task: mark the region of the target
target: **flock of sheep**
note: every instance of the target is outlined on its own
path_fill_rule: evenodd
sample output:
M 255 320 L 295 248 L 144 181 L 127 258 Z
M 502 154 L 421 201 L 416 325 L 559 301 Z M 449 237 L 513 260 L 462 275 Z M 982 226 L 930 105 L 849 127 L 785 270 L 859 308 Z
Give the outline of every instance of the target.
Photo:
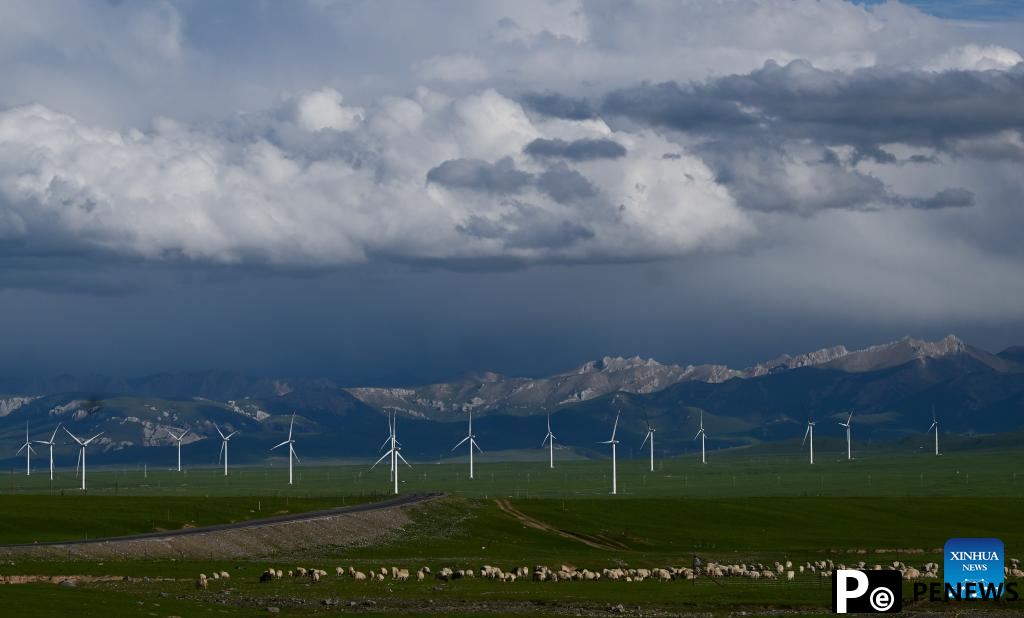
M 824 578 L 831 577 L 835 569 L 886 570 L 897 570 L 905 580 L 939 578 L 939 563 L 929 562 L 917 567 L 912 567 L 901 561 L 870 565 L 863 561 L 848 565 L 830 560 L 817 560 L 795 565 L 790 561 L 769 564 L 757 563 L 725 564 L 710 562 L 698 567 L 638 568 L 606 568 L 599 570 L 580 569 L 562 564 L 557 570 L 541 565 L 533 567 L 521 566 L 506 570 L 486 564 L 477 570 L 445 567 L 435 572 L 425 565 L 411 574 L 409 569 L 392 566 L 364 572 L 351 566 L 334 568 L 336 577 L 347 577 L 357 581 L 407 581 L 413 579 L 421 582 L 431 577 L 444 581 L 463 579 L 482 578 L 511 583 L 521 580 L 540 582 L 609 580 L 626 582 L 692 580 L 700 576 L 716 578 L 746 578 L 752 580 L 795 580 L 798 574 L 813 575 Z M 260 583 L 283 579 L 307 579 L 317 583 L 328 576 L 328 572 L 322 569 L 298 567 L 287 571 L 271 568 L 266 569 L 260 576 Z M 197 588 L 207 589 L 210 581 L 231 578 L 226 571 L 215 571 L 211 577 L 201 573 L 196 582 Z M 1004 572 L 1007 577 L 1023 578 L 1024 574 L 1018 559 L 1011 559 Z

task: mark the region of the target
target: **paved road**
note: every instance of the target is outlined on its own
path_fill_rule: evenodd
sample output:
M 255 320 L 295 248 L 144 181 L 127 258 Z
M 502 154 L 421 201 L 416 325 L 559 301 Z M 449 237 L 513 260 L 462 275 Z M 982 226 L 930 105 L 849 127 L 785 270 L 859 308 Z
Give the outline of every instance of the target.
M 0 549 L 23 547 L 63 546 L 97 544 L 118 541 L 129 541 L 151 539 L 160 539 L 201 534 L 212 532 L 243 529 L 268 525 L 311 520 L 340 515 L 371 511 L 417 504 L 443 497 L 445 493 L 406 494 L 404 495 L 379 501 L 327 509 L 210 526 L 113 537 L 106 537 L 84 540 L 53 541 L 47 542 L 0 545 Z

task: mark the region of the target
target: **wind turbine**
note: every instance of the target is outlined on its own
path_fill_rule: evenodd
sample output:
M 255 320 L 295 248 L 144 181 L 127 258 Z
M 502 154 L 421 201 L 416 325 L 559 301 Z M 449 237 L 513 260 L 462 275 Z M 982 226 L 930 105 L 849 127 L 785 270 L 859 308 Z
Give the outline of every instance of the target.
M 289 480 L 289 485 L 293 485 L 293 464 L 292 459 L 299 460 L 294 448 L 293 430 L 295 415 L 295 413 L 293 412 L 289 428 L 288 439 L 270 449 L 273 450 L 283 446 L 288 445 Z
M 706 432 L 703 426 L 703 412 L 701 409 L 700 416 L 700 424 L 699 431 L 695 434 L 694 439 L 701 437 L 702 459 L 702 463 L 706 465 L 705 444 Z
M 190 433 L 190 429 L 186 428 L 180 435 L 176 435 L 168 429 L 166 429 L 167 433 L 177 442 L 177 471 L 181 473 L 181 451 L 182 441 L 185 436 Z
M 389 419 L 389 425 L 390 435 L 384 445 L 390 445 L 390 449 L 379 459 L 371 466 L 371 470 L 387 457 L 390 461 L 392 468 L 391 479 L 393 483 L 393 491 L 396 496 L 399 492 L 398 478 L 399 464 L 399 460 L 411 468 L 411 466 L 400 453 L 401 447 L 397 439 L 397 409 Z
M 651 425 L 645 412 L 645 423 L 647 427 L 647 432 L 641 445 L 641 449 L 650 440 L 650 471 L 654 473 L 654 435 L 656 431 Z
M 550 419 L 550 414 L 547 415 L 547 433 L 542 444 L 542 448 L 546 443 L 549 447 L 549 466 L 552 470 L 554 468 L 553 461 L 553 444 L 556 439 L 555 435 L 552 433 Z
M 482 449 L 480 449 L 475 440 L 475 436 L 472 430 L 472 410 L 469 411 L 469 427 L 467 436 L 452 448 L 452 453 L 460 446 L 468 441 L 469 443 L 469 478 L 474 480 L 474 460 L 473 452 L 474 448 L 478 451 L 482 453 Z
M 81 488 L 84 492 L 86 488 L 86 447 L 97 438 L 103 434 L 103 431 L 86 440 L 81 440 L 73 434 L 66 428 L 64 428 L 66 433 L 79 445 L 80 450 L 76 472 L 77 472 L 80 465 L 81 471 Z
M 811 420 L 808 420 L 807 428 L 802 445 L 806 443 L 809 436 L 810 440 L 810 465 L 814 463 L 813 436 L 813 428 L 816 422 Z
M 238 433 L 238 430 L 234 431 L 227 435 L 224 434 L 215 423 L 215 428 L 222 439 L 222 445 L 219 456 L 218 463 L 220 462 L 221 457 L 223 458 L 224 468 L 224 476 L 228 476 L 228 443 L 231 438 Z
M 59 423 L 55 429 L 49 441 L 36 441 L 36 443 L 48 446 L 49 448 L 49 464 L 50 480 L 54 480 L 54 468 L 53 449 L 55 442 L 55 438 L 63 424 Z
M 618 442 L 615 438 L 617 429 L 617 426 L 621 412 L 617 410 L 617 412 L 610 441 L 601 442 L 601 444 L 610 444 L 612 451 L 612 493 L 613 495 L 617 494 L 617 471 L 616 448 Z
M 31 455 L 34 451 L 31 445 L 31 441 L 29 439 L 29 426 L 27 421 L 26 424 L 26 438 L 24 443 L 15 455 L 20 454 L 22 450 L 26 450 L 26 475 L 29 476 L 31 472 Z
M 386 414 L 389 428 L 389 434 L 378 450 L 380 451 L 392 444 L 395 432 L 392 419 L 392 415 L 397 416 L 397 408 L 388 413 L 387 409 L 384 410 Z M 395 473 L 395 462 L 393 456 L 389 461 L 390 466 L 389 475 L 389 480 L 393 480 Z M 394 443 L 400 446 L 400 445 L 395 438 Z M 390 451 L 380 458 L 382 460 Z
M 933 409 L 933 421 L 926 433 L 930 432 L 933 428 L 935 431 L 935 455 L 939 455 L 939 423 L 935 415 L 934 406 Z
M 847 445 L 847 450 L 848 460 L 852 460 L 851 441 L 851 424 L 853 412 L 849 414 L 848 420 L 844 423 L 839 421 L 839 424 L 845 428 L 846 437 Z

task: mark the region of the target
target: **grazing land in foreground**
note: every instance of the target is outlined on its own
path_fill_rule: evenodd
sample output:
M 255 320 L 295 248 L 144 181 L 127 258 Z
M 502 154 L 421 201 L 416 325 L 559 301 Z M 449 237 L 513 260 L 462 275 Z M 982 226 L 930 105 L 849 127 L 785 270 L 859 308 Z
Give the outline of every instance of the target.
M 553 471 L 538 463 L 480 463 L 475 480 L 469 482 L 465 463 L 418 465 L 401 470 L 402 492 L 445 490 L 448 498 L 405 509 L 410 522 L 369 546 L 325 538 L 318 546 L 230 560 L 183 556 L 175 560 L 16 560 L 0 564 L 0 575 L 75 580 L 75 587 L 33 582 L 3 587 L 4 596 L 26 608 L 73 609 L 77 615 L 267 615 L 270 606 L 287 615 L 345 613 L 603 615 L 610 612 L 642 615 L 828 613 L 831 580 L 800 566 L 822 562 L 891 566 L 895 560 L 915 568 L 941 560 L 941 548 L 948 537 L 998 537 L 1004 541 L 1008 557 L 1024 557 L 1022 459 L 1017 451 L 933 455 L 892 453 L 849 462 L 823 452 L 813 467 L 797 455 L 720 453 L 705 467 L 691 457 L 658 461 L 652 474 L 643 459 L 620 461 L 619 496 L 608 496 L 610 465 L 606 461 L 560 462 Z M 90 474 L 89 496 L 75 496 L 73 475 L 62 474 L 52 487 L 43 476 L 10 478 L 0 501 L 0 516 L 22 522 L 5 532 L 4 542 L 31 542 L 31 535 L 70 539 L 215 523 L 381 498 L 389 485 L 386 468 L 302 467 L 295 486 L 285 490 L 281 468 L 237 468 L 227 480 L 217 469 L 190 469 L 186 475 L 163 471 L 105 470 Z M 792 564 L 793 578 L 705 577 L 667 581 L 531 581 L 531 576 L 511 582 L 480 578 L 437 580 L 440 569 L 520 568 L 572 566 L 578 570 L 691 568 L 694 557 L 722 564 Z M 328 571 L 320 581 L 287 577 L 260 584 L 259 575 L 269 567 L 286 572 L 300 567 Z M 421 581 L 391 578 L 392 567 L 414 573 L 426 565 L 432 573 Z M 363 573 L 389 569 L 385 581 L 360 581 L 346 574 L 349 567 Z M 908 609 L 919 612 L 964 610 L 966 604 L 916 604 Z M 230 579 L 209 580 L 208 589 L 195 589 L 199 573 L 229 572 Z M 969 605 L 994 612 L 1019 610 L 1014 603 Z M 904 598 L 909 602 L 913 581 L 906 581 Z

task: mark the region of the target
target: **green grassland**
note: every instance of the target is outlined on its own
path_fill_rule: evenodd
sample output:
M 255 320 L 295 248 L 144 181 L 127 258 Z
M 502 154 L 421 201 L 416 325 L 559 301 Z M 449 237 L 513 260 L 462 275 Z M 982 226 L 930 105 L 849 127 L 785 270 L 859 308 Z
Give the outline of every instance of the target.
M 137 534 L 244 521 L 279 515 L 306 512 L 365 501 L 371 497 L 318 497 L 312 498 L 283 496 L 221 497 L 144 496 L 138 497 L 83 495 L 48 496 L 32 494 L 0 497 L 0 543 L 27 543 L 70 540 L 86 540 L 101 537 Z
M 849 461 L 835 453 L 819 452 L 815 465 L 809 465 L 805 454 L 740 449 L 711 454 L 707 466 L 693 456 L 658 459 L 653 473 L 646 458 L 619 459 L 618 484 L 620 497 L 686 497 L 715 498 L 761 496 L 820 497 L 890 496 L 895 497 L 928 496 L 1024 496 L 1024 452 L 1010 449 L 949 453 L 938 456 L 919 451 L 904 453 L 889 450 Z M 297 465 L 294 486 L 287 485 L 287 465 L 279 462 L 272 466 L 237 466 L 225 477 L 220 467 L 189 467 L 182 474 L 171 470 L 128 466 L 88 469 L 88 494 L 100 496 L 253 496 L 336 497 L 390 493 L 391 487 L 385 463 L 370 471 L 369 465 Z M 556 468 L 550 471 L 546 461 L 490 461 L 487 454 L 477 458 L 474 481 L 469 479 L 467 462 L 418 463 L 400 470 L 401 492 L 442 491 L 472 497 L 571 498 L 608 496 L 611 486 L 609 460 L 556 461 Z M 31 494 L 68 495 L 81 493 L 73 470 L 60 469 L 53 483 L 42 470 L 28 477 L 19 469 L 0 475 L 0 496 Z
M 148 582 L 88 584 L 72 589 L 43 584 L 9 586 L 0 592 L 23 607 L 78 608 L 75 615 L 267 615 L 266 605 L 280 607 L 283 615 L 347 612 L 400 613 L 404 615 L 603 614 L 621 602 L 630 614 L 728 613 L 828 613 L 830 582 L 806 573 L 793 582 L 726 581 L 505 583 L 479 580 L 362 583 L 332 575 L 336 565 L 368 569 L 384 566 L 478 568 L 486 563 L 502 567 L 572 564 L 581 568 L 688 566 L 694 557 L 725 562 L 833 560 L 874 564 L 900 559 L 913 564 L 942 560 L 936 550 L 950 537 L 999 537 L 1009 557 L 1024 557 L 1024 485 L 1023 453 L 1010 450 L 941 455 L 888 453 L 850 462 L 823 453 L 813 467 L 796 454 L 717 453 L 707 466 L 691 457 L 661 460 L 652 474 L 643 459 L 620 461 L 619 496 L 609 496 L 609 461 L 558 462 L 554 471 L 539 463 L 479 462 L 475 481 L 469 481 L 465 463 L 419 464 L 401 471 L 402 492 L 445 490 L 451 497 L 411 509 L 414 523 L 401 534 L 378 546 L 349 548 L 331 546 L 257 560 L 91 561 L 22 561 L 0 564 L 0 574 L 96 574 L 154 578 Z M 285 469 L 237 467 L 226 480 L 219 470 L 195 468 L 184 474 L 162 470 L 110 469 L 91 471 L 89 496 L 75 496 L 73 475 L 62 474 L 52 487 L 44 476 L 5 478 L 0 490 L 0 522 L 19 522 L 0 529 L 4 542 L 22 541 L 34 534 L 82 538 L 82 520 L 98 519 L 115 534 L 251 517 L 287 509 L 307 509 L 381 497 L 388 488 L 388 471 L 357 466 L 303 466 L 294 488 L 283 483 Z M 326 581 L 286 580 L 258 584 L 258 573 L 271 564 L 285 570 L 299 565 L 329 570 Z M 229 570 L 233 579 L 194 591 L 192 577 L 215 570 Z M 536 530 L 497 506 L 497 498 L 551 528 Z M 978 605 L 924 605 L 916 608 L 952 612 Z M 991 611 L 1021 611 L 1013 604 L 989 604 Z M 19 615 L 55 615 L 38 608 Z

